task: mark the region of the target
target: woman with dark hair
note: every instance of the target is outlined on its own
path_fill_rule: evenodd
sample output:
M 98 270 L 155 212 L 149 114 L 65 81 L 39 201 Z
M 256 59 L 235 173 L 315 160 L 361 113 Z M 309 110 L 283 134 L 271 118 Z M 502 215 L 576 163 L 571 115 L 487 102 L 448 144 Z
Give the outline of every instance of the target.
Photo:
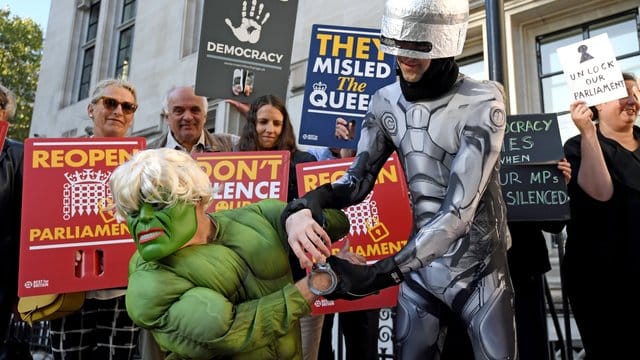
M 296 142 L 296 136 L 288 112 L 284 103 L 279 97 L 272 95 L 264 95 L 254 100 L 246 114 L 246 122 L 242 130 L 238 144 L 238 151 L 287 150 L 291 153 L 290 159 L 289 180 L 287 201 L 292 201 L 298 197 L 297 177 L 295 168 L 298 163 L 317 161 L 316 157 L 309 153 L 298 149 Z M 313 360 L 317 358 L 322 327 L 323 316 L 313 316 L 307 315 L 300 319 L 302 338 L 303 356 L 304 360 Z M 300 267 L 299 262 L 292 251 L 289 260 L 295 282 L 307 276 L 304 268 Z
M 563 147 L 574 173 L 568 187 L 570 199 L 571 218 L 567 226 L 567 236 L 565 256 L 562 265 L 564 280 L 564 290 L 568 296 L 585 351 L 587 359 L 623 358 L 636 349 L 636 331 L 620 331 L 630 326 L 635 327 L 640 323 L 640 313 L 636 298 L 628 292 L 640 276 L 640 250 L 638 214 L 640 210 L 640 128 L 634 125 L 640 109 L 638 82 L 632 74 L 624 73 L 623 77 L 628 96 L 596 105 L 590 109 L 582 100 L 571 103 L 571 117 L 580 134 L 568 140 Z
M 298 197 L 297 179 L 295 169 L 296 164 L 300 163 L 318 161 L 312 154 L 298 149 L 296 142 L 296 136 L 288 112 L 284 103 L 279 97 L 272 95 L 265 95 L 258 98 L 251 104 L 246 117 L 247 120 L 242 130 L 238 144 L 238 151 L 286 150 L 291 152 L 290 162 L 289 183 L 287 201 L 291 201 Z

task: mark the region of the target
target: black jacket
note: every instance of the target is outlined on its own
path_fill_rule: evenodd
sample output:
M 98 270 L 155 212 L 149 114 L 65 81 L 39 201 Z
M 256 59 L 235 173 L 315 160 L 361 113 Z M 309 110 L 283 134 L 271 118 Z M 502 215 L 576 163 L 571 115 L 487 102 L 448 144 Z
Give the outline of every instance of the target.
M 3 340 L 7 326 L 8 316 L 12 310 L 16 300 L 17 292 L 18 265 L 22 187 L 23 163 L 23 144 L 6 138 L 0 157 L 0 320 L 0 340 Z
M 557 233 L 561 232 L 565 225 L 565 221 L 549 221 L 545 222 L 525 221 L 517 222 L 513 221 L 508 223 L 512 239 L 512 245 L 508 252 L 508 260 L 510 272 L 512 279 L 520 279 L 543 274 L 552 269 L 551 268 L 546 240 L 542 232 Z

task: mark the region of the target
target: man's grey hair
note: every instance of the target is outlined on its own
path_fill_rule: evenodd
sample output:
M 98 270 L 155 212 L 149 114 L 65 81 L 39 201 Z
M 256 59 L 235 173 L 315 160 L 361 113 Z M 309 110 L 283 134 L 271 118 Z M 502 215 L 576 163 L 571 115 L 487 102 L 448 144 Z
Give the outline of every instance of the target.
M 137 104 L 137 93 L 134 85 L 126 80 L 120 79 L 105 79 L 97 83 L 91 95 L 91 103 L 95 104 L 104 96 L 104 92 L 107 87 L 112 86 L 120 87 L 126 89 L 132 93 L 134 100 Z
M 173 86 L 165 95 L 162 102 L 162 110 L 161 115 L 165 117 L 169 115 L 169 99 L 172 93 L 176 90 L 182 88 L 189 88 L 193 89 L 195 95 L 195 91 L 193 86 Z M 208 111 L 208 101 L 206 97 L 200 96 L 202 100 L 203 112 L 205 119 Z
M 4 109 L 7 113 L 9 119 L 13 118 L 16 112 L 17 104 L 16 96 L 12 91 L 0 84 L 0 108 Z

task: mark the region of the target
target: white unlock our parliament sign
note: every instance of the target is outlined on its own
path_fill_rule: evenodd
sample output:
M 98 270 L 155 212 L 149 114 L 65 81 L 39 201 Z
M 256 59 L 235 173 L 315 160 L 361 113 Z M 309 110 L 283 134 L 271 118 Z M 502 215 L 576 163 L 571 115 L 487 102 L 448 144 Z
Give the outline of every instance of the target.
M 571 101 L 582 100 L 590 106 L 625 97 L 628 95 L 626 89 L 620 68 L 617 61 L 607 34 L 605 33 L 586 40 L 556 49 L 571 93 L 570 97 Z

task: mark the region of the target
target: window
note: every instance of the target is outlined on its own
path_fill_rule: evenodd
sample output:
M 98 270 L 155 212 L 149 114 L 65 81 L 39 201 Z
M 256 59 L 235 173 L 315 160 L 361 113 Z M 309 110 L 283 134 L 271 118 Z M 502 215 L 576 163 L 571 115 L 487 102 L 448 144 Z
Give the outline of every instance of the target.
M 198 51 L 199 43 L 198 45 L 201 30 L 202 14 L 204 4 L 204 0 L 187 0 L 185 4 L 184 23 L 182 42 L 182 51 L 181 56 L 184 57 L 194 54 Z
M 116 57 L 115 76 L 117 78 L 127 78 L 130 70 L 131 56 L 133 45 L 133 40 L 137 0 L 123 0 L 122 13 L 120 19 L 120 23 L 116 29 L 119 35 Z
M 558 48 L 602 34 L 607 33 L 622 71 L 633 72 L 636 76 L 640 76 L 640 21 L 637 9 L 569 28 L 550 34 L 536 37 L 538 73 L 540 84 L 543 112 L 566 112 L 570 103 L 569 92 L 556 51 Z
M 457 60 L 459 67 L 459 71 L 464 74 L 474 79 L 479 80 L 487 80 L 488 76 L 485 70 L 484 59 L 482 54 L 472 56 L 468 57 Z
M 84 41 L 81 46 L 82 59 L 80 77 L 78 97 L 78 101 L 83 99 L 89 96 L 89 92 L 91 81 L 91 74 L 94 61 L 96 39 L 100 10 L 100 1 L 92 1 L 88 11 L 87 20 L 86 35 Z
M 217 105 L 211 106 L 211 103 L 209 103 L 209 108 L 207 112 L 207 117 L 205 121 L 205 127 L 209 132 L 214 133 L 215 133 L 216 127 Z
M 67 138 L 70 137 L 76 137 L 79 129 L 75 128 L 73 129 L 72 129 L 65 131 L 61 134 L 61 137 Z

